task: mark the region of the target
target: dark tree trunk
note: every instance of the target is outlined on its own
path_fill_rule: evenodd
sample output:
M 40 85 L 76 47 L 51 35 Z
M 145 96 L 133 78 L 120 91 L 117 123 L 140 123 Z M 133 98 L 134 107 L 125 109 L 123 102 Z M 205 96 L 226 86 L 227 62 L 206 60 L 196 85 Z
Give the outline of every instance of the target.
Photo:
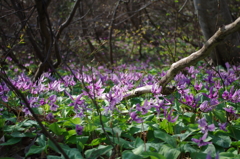
M 232 22 L 233 22 L 233 20 L 229 10 L 228 7 L 226 0 L 194 0 L 194 3 L 195 9 L 197 13 L 199 21 L 205 40 L 207 40 L 216 32 L 219 27 L 226 25 Z M 240 36 L 238 32 L 236 32 L 226 37 L 224 41 L 219 44 L 211 54 L 210 56 L 214 65 L 222 65 L 224 66 L 226 62 L 228 62 L 232 64 L 235 64 L 240 62 L 240 48 L 238 48 L 238 45 L 240 45 Z

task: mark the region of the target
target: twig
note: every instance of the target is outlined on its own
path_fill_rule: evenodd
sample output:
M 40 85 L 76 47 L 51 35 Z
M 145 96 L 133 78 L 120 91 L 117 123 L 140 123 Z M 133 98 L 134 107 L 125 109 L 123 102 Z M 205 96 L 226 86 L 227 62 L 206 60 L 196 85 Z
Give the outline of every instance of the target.
M 186 0 L 183 5 L 179 10 L 178 12 L 181 12 L 183 8 L 184 8 L 188 1 L 189 0 Z
M 121 0 L 118 0 L 118 1 L 114 10 L 111 21 L 109 28 L 110 27 L 108 38 L 109 36 L 109 52 L 111 65 L 112 67 L 114 62 L 113 60 L 112 45 L 112 36 L 113 26 L 116 15 L 117 9 L 119 5 Z
M 10 80 L 5 77 L 4 78 L 4 74 L 0 72 L 0 78 L 14 91 L 15 91 L 16 94 L 24 101 L 25 105 L 31 113 L 32 115 L 36 120 L 39 125 L 42 129 L 43 133 L 51 140 L 58 149 L 66 159 L 70 159 L 69 158 L 64 151 L 51 135 L 46 129 L 39 118 L 38 117 L 34 112 L 30 106 L 29 102 L 28 101 L 24 95 L 12 84 Z

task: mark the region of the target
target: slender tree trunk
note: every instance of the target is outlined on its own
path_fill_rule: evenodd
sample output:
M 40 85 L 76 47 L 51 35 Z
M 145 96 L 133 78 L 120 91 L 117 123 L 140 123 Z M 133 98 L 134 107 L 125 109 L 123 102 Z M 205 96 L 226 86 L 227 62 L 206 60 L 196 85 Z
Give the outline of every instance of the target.
M 233 20 L 233 19 L 228 8 L 228 6 L 226 0 L 193 0 L 194 2 L 195 9 L 197 13 L 199 21 L 205 40 L 207 40 L 216 32 L 218 28 L 224 25 L 226 25 L 234 21 Z M 213 51 L 210 56 L 214 65 L 221 65 L 225 66 L 225 63 L 228 62 L 232 64 L 235 64 L 240 62 L 240 48 L 237 46 L 240 45 L 240 36 L 238 32 L 236 32 L 232 34 L 225 38 L 225 40 L 220 43 Z

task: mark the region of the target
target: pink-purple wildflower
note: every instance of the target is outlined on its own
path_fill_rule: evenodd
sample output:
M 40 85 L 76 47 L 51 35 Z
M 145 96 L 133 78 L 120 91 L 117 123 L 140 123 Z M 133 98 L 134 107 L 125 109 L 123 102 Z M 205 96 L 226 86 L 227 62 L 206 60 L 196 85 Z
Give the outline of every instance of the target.
M 84 127 L 80 125 L 76 125 L 75 129 L 77 134 L 78 135 L 82 135 Z
M 207 138 L 208 132 L 207 132 L 199 139 L 192 138 L 192 141 L 198 144 L 199 148 L 200 147 L 213 143 L 211 142 L 209 142 L 203 141 Z

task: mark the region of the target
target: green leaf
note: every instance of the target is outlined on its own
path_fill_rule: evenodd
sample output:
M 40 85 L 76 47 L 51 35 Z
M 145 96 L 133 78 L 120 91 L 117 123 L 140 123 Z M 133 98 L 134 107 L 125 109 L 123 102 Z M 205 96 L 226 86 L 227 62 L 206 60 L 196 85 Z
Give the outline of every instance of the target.
M 164 130 L 168 133 L 173 134 L 173 132 L 174 134 L 173 129 L 176 124 L 174 123 L 168 122 L 168 120 L 164 119 L 160 124 L 160 128 Z
M 45 147 L 47 142 L 46 143 L 46 139 L 45 135 L 41 134 L 43 135 L 40 135 L 40 137 L 38 137 L 36 141 L 40 146 Z
M 2 118 L 1 117 L 0 115 L 0 130 L 4 127 L 6 119 Z
M 111 150 L 112 150 L 113 147 L 109 145 L 107 146 L 101 145 L 96 148 L 90 149 L 85 151 L 86 158 L 96 159 L 100 156 L 105 154 Z
M 140 145 L 136 148 L 132 150 L 133 153 L 137 155 L 142 155 L 142 153 L 146 151 L 149 152 L 153 151 L 155 152 L 159 150 L 161 149 L 159 148 L 161 148 L 163 144 L 159 143 L 161 144 L 157 143 L 158 144 L 154 143 L 144 143 Z
M 188 144 L 183 144 L 185 145 L 181 145 L 181 149 L 186 153 L 188 152 L 191 153 L 199 151 L 193 147 L 192 146 Z
M 205 146 L 204 146 L 201 148 L 203 153 L 207 153 L 206 154 L 210 152 L 213 154 L 216 154 L 216 149 L 214 145 L 213 144 L 209 144 Z
M 63 157 L 55 156 L 49 155 L 48 154 L 47 159 L 65 159 Z
M 170 147 L 169 146 L 164 144 L 165 145 L 162 145 L 159 151 L 159 153 L 165 155 L 163 156 L 167 158 L 165 159 L 177 159 L 181 152 L 181 151 L 178 150 L 178 149 Z
M 234 154 L 238 154 L 238 149 L 233 147 L 229 148 L 226 152 L 228 152 Z M 225 152 L 223 151 L 225 150 L 221 151 L 219 152 Z
M 190 153 L 191 158 L 194 159 L 206 159 L 207 154 L 206 153 L 198 152 L 192 152 L 194 153 Z
M 144 118 L 144 122 L 148 121 L 152 121 L 152 120 L 155 116 L 156 115 L 153 114 L 149 115 L 145 117 Z
M 67 140 L 71 137 L 76 135 L 76 130 L 74 129 L 75 130 L 70 130 L 64 133 L 63 135 L 65 136 L 66 140 Z
M 93 141 L 89 144 L 87 145 L 90 146 L 95 146 L 101 144 L 104 140 L 105 142 L 106 138 L 99 138 L 92 140 Z
M 210 137 L 212 137 L 212 143 L 213 143 L 224 148 L 226 148 L 230 147 L 231 141 L 230 137 L 226 134 L 221 132 L 218 132 L 213 135 L 211 135 L 209 134 Z
M 133 134 L 131 135 L 145 131 L 147 131 L 149 129 L 149 125 L 144 123 L 145 124 L 140 124 L 130 127 L 130 129 L 129 133 Z
M 121 146 L 122 147 L 126 149 L 133 149 L 134 148 L 133 143 L 125 140 L 126 139 L 118 138 L 114 138 L 110 136 L 111 141 L 112 141 L 116 144 Z
M 81 119 L 79 118 L 68 118 L 64 119 L 66 120 L 63 124 L 63 126 L 70 126 L 74 125 L 79 124 L 81 123 Z
M 134 147 L 136 148 L 145 143 L 144 142 L 144 141 L 140 138 L 138 136 L 134 142 Z
M 58 153 L 60 153 L 60 152 L 53 142 L 50 140 L 48 140 L 48 145 L 50 148 Z M 57 143 L 61 145 L 60 146 L 63 144 Z
M 240 147 L 240 141 L 233 141 L 231 144 L 231 146 Z
M 10 121 L 14 123 L 14 125 L 17 121 L 17 119 L 15 118 L 5 118 L 6 121 Z
M 81 152 L 82 152 L 85 146 L 85 145 L 89 138 L 89 136 L 79 136 L 81 137 L 76 137 L 75 139 L 77 142 L 77 146 L 80 151 Z
M 176 139 L 164 132 L 160 130 L 156 130 L 155 129 L 154 134 L 155 137 L 160 139 L 172 146 L 175 147 L 177 147 L 177 143 Z
M 44 113 L 44 109 L 40 107 L 36 107 L 38 108 L 33 108 L 31 109 L 35 112 L 33 113 L 39 114 L 39 115 Z
M 143 152 L 142 154 L 143 158 L 157 159 L 166 159 L 163 155 L 159 154 L 156 152 Z
M 240 159 L 240 156 L 238 154 L 236 155 L 232 153 L 226 152 L 222 152 L 219 154 L 220 158 L 221 159 L 227 159 L 231 158 L 236 159 Z
M 78 149 L 75 148 L 65 147 L 63 149 L 66 153 L 67 156 L 71 159 L 84 159 L 84 158 L 81 153 L 80 153 Z
M 106 127 L 105 130 L 106 131 L 110 133 L 115 136 L 118 135 L 116 136 L 121 136 L 122 130 L 116 127 L 112 128 L 110 128 Z M 101 132 L 102 132 L 102 131 L 101 130 Z
M 65 129 L 61 129 L 58 125 L 57 123 L 52 123 L 54 124 L 49 125 L 49 129 L 55 133 L 57 135 L 62 135 L 64 131 L 65 132 L 67 131 Z
M 93 122 L 95 126 L 97 126 L 101 125 L 100 118 L 99 116 L 92 116 L 92 122 Z M 103 123 L 105 123 L 109 122 L 109 118 L 106 116 L 102 115 L 101 119 Z
M 122 159 L 141 159 L 142 157 L 133 153 L 133 152 L 129 150 L 124 150 L 126 151 L 123 151 L 122 155 Z
M 40 154 L 41 152 L 45 150 L 46 147 L 38 146 L 34 145 L 32 146 L 31 146 L 25 157 L 29 156 L 30 155 L 36 154 Z
M 228 132 L 229 136 L 230 136 L 236 140 L 240 140 L 240 135 L 237 134 L 240 134 L 240 130 L 235 126 L 229 125 L 229 128 L 227 129 L 231 130 L 229 134 Z
M 1 143 L 0 145 L 2 146 L 9 145 L 13 145 L 21 141 L 23 139 L 21 138 L 15 137 L 10 139 L 6 142 L 5 143 Z
M 190 136 L 194 133 L 194 131 L 188 132 L 190 131 L 186 131 L 185 133 L 173 135 L 173 137 L 180 138 L 180 140 L 181 142 L 188 138 Z
M 67 145 L 61 144 L 63 143 L 58 143 L 60 146 L 64 151 L 70 159 L 84 159 L 82 155 L 79 151 L 79 150 L 75 148 L 71 148 Z M 48 142 L 49 147 L 58 153 L 61 154 L 58 149 L 53 143 L 50 139 Z
M 30 137 L 31 138 L 37 136 L 35 135 L 37 134 L 28 132 L 24 133 L 18 132 L 14 132 L 10 135 L 13 137 L 21 137 L 19 138 L 24 137 Z
M 226 112 L 221 110 L 214 110 L 213 113 L 217 118 L 218 119 L 223 123 L 226 122 L 227 118 L 226 117 Z

